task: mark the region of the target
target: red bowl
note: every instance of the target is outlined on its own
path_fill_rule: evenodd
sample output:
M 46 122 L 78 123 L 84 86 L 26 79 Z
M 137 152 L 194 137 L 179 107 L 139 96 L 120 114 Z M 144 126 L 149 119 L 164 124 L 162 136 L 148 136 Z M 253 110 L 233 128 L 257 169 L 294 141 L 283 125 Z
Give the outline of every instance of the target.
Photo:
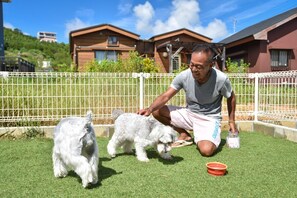
M 218 162 L 210 162 L 206 164 L 207 168 L 207 172 L 211 175 L 218 176 L 222 176 L 226 174 L 227 166 L 228 165 Z

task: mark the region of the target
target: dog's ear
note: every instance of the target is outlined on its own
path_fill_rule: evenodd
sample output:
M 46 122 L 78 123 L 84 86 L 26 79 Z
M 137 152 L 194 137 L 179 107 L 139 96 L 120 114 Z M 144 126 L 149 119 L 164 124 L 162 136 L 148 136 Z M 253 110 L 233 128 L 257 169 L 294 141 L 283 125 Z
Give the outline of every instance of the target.
M 86 122 L 89 124 L 91 124 L 92 120 L 92 112 L 90 109 L 87 113 L 86 118 Z
M 112 112 L 112 119 L 115 121 L 120 115 L 124 114 L 124 111 L 119 109 L 114 109 Z
M 172 128 L 171 133 L 172 134 L 170 134 L 173 141 L 173 142 L 177 141 L 178 137 L 178 132 L 176 131 Z
M 153 116 L 149 116 L 147 120 L 148 120 L 148 122 L 152 125 L 157 123 L 158 122 Z

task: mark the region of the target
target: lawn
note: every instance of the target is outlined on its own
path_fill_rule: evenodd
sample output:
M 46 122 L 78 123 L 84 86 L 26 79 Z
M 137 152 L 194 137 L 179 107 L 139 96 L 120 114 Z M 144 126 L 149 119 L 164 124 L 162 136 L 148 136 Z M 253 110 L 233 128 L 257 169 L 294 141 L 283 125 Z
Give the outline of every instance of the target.
M 222 134 L 223 140 L 219 152 L 210 158 L 200 156 L 194 146 L 175 148 L 172 152 L 175 158 L 171 161 L 161 160 L 152 149 L 148 149 L 149 163 L 138 162 L 134 155 L 125 155 L 120 153 L 117 157 L 111 160 L 106 152 L 107 138 L 97 138 L 100 152 L 99 184 L 89 189 L 83 189 L 80 180 L 73 171 L 67 178 L 59 179 L 54 177 L 52 167 L 51 152 L 53 145 L 53 139 L 34 139 L 0 140 L 0 197 L 109 197 L 233 197 L 297 197 L 297 144 L 283 139 L 279 139 L 259 133 L 241 132 L 241 149 L 231 149 L 226 147 L 225 142 L 226 132 Z M 228 164 L 228 175 L 217 177 L 207 174 L 205 164 L 211 161 L 218 161 Z

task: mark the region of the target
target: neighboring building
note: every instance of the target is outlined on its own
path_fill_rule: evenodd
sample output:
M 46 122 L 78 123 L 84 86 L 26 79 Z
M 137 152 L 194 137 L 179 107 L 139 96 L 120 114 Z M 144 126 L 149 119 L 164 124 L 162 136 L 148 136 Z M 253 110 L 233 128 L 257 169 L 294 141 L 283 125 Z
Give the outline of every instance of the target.
M 212 39 L 187 29 L 183 28 L 184 29 L 180 29 L 173 31 L 167 32 L 162 34 L 151 37 L 150 40 L 153 46 L 153 56 L 156 63 L 160 65 L 163 72 L 170 72 L 170 73 L 174 70 L 178 69 L 183 64 L 189 64 L 190 62 L 192 50 L 195 45 L 201 43 L 199 44 L 211 43 Z
M 244 29 L 221 41 L 221 43 L 226 43 L 226 58 L 230 57 L 233 60 L 238 60 L 242 59 L 246 62 L 250 64 L 249 72 L 253 73 L 258 72 L 285 71 L 283 70 L 297 70 L 297 8 L 293 9 L 263 21 Z
M 210 43 L 212 39 L 209 38 L 186 29 L 181 29 L 154 36 L 148 40 L 142 40 L 139 35 L 109 24 L 101 24 L 103 25 L 93 26 L 73 31 L 69 33 L 70 43 L 70 51 L 72 59 L 76 65 L 78 71 L 85 71 L 85 64 L 90 61 L 95 59 L 99 61 L 104 59 L 117 60 L 118 57 L 123 58 L 127 58 L 129 54 L 129 51 L 137 51 L 140 55 L 153 58 L 160 67 L 163 72 L 169 72 L 180 67 L 182 63 L 188 64 L 190 60 L 190 54 L 194 45 L 198 43 Z
M 37 33 L 37 37 L 40 41 L 51 42 L 57 42 L 56 35 L 56 33 L 50 32 L 39 32 Z

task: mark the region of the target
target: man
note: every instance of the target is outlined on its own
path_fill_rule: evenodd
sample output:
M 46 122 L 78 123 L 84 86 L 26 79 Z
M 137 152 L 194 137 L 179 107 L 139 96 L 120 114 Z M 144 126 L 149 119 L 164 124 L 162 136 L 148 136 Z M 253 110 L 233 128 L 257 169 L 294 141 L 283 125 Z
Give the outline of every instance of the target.
M 237 130 L 235 124 L 235 110 L 236 104 L 235 95 L 232 89 L 231 84 L 227 76 L 220 71 L 212 67 L 213 63 L 213 53 L 210 47 L 201 45 L 196 47 L 193 51 L 190 64 L 188 69 L 182 72 L 175 77 L 167 91 L 157 97 L 153 103 L 146 109 L 139 110 L 138 114 L 148 116 L 152 113 L 155 118 L 165 125 L 171 125 L 180 135 L 177 141 L 172 144 L 172 147 L 179 147 L 192 144 L 192 137 L 186 130 L 193 130 L 194 140 L 201 155 L 205 156 L 209 156 L 213 155 L 219 145 L 221 140 L 220 133 L 221 133 L 220 124 L 222 118 L 221 116 L 222 98 L 223 96 L 227 98 L 227 104 L 229 119 L 229 124 L 231 132 L 235 133 Z M 185 108 L 167 105 L 165 105 L 172 97 L 178 93 L 180 89 L 185 89 L 187 106 Z

